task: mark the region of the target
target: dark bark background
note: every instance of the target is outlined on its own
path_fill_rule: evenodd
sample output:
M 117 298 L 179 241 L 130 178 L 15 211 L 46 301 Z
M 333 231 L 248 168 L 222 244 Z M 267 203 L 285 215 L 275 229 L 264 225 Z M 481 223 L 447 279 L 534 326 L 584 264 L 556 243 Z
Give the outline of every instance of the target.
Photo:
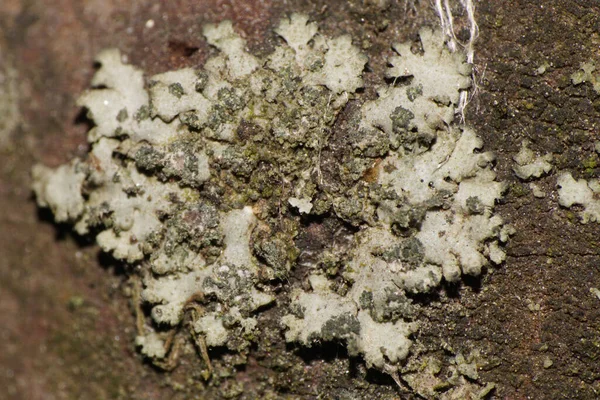
M 0 78 L 0 102 L 18 102 L 18 114 L 0 110 L 0 230 L 0 399 L 112 399 L 255 398 L 417 398 L 385 375 L 366 370 L 360 360 L 349 358 L 342 347 L 334 344 L 308 350 L 282 346 L 278 328 L 266 333 L 245 367 L 236 374 L 206 383 L 200 378 L 196 354 L 182 356 L 179 367 L 170 373 L 163 373 L 142 360 L 134 348 L 135 326 L 127 278 L 120 266 L 101 253 L 93 243 L 71 235 L 68 227 L 53 225 L 51 213 L 37 209 L 30 190 L 30 167 L 38 161 L 54 167 L 88 151 L 84 135 L 89 126 L 74 100 L 87 87 L 94 72 L 93 56 L 104 47 L 117 47 L 149 75 L 184 66 L 200 66 L 211 52 L 201 34 L 202 24 L 231 18 L 238 30 L 245 32 L 252 52 L 269 52 L 276 40 L 271 28 L 288 12 L 307 11 L 329 35 L 348 33 L 369 48 L 371 70 L 364 75 L 368 83 L 380 82 L 392 41 L 414 40 L 419 27 L 438 23 L 429 2 L 393 1 L 382 10 L 375 1 L 258 1 L 184 0 L 158 2 L 135 0 L 3 0 L 0 4 Z M 485 148 L 498 154 L 496 168 L 500 179 L 509 182 L 509 189 L 497 212 L 517 229 L 507 247 L 507 262 L 451 293 L 444 293 L 433 302 L 418 339 L 432 349 L 448 348 L 465 354 L 476 347 L 487 361 L 479 372 L 483 381 L 497 384 L 489 398 L 508 399 L 594 399 L 600 397 L 600 301 L 589 288 L 600 288 L 600 230 L 597 223 L 582 225 L 573 211 L 558 207 L 555 172 L 564 169 L 587 179 L 600 176 L 600 166 L 593 142 L 599 140 L 600 98 L 589 83 L 573 86 L 570 77 L 582 62 L 600 61 L 600 6 L 596 0 L 484 0 L 476 2 L 480 32 L 475 59 L 480 87 L 465 116 L 484 140 Z M 512 173 L 513 159 L 525 137 L 531 141 L 534 152 L 555 154 L 554 172 L 536 182 L 548 195 L 540 200 Z M 544 74 L 537 69 L 546 64 Z

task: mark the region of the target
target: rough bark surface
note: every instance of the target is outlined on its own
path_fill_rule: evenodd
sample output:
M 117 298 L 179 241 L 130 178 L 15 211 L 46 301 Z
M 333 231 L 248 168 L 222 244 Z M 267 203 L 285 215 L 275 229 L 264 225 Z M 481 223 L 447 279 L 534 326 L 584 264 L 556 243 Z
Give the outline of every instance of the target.
M 70 228 L 53 226 L 49 213 L 38 210 L 31 196 L 29 171 L 35 162 L 56 166 L 88 151 L 84 134 L 90 126 L 74 100 L 88 85 L 94 71 L 93 56 L 104 47 L 118 47 L 150 75 L 184 66 L 200 66 L 211 51 L 201 35 L 202 24 L 228 19 L 245 32 L 252 52 L 268 52 L 276 39 L 271 29 L 289 11 L 305 11 L 329 34 L 349 33 L 373 53 L 365 80 L 370 83 L 381 82 L 391 43 L 415 38 L 419 27 L 438 23 L 429 3 L 393 2 L 382 11 L 373 1 L 256 1 L 240 2 L 215 0 L 154 2 L 142 1 L 4 0 L 0 6 L 0 72 L 17 84 L 8 101 L 19 102 L 15 125 L 0 142 L 0 311 L 3 321 L 0 343 L 0 398 L 19 399 L 302 398 L 419 398 L 406 387 L 400 389 L 390 377 L 367 370 L 360 359 L 347 357 L 344 348 L 331 343 L 307 349 L 284 345 L 278 325 L 268 329 L 251 353 L 250 362 L 233 375 L 204 382 L 197 367 L 198 354 L 184 352 L 175 371 L 163 373 L 142 360 L 134 348 L 135 328 L 130 284 L 120 265 L 99 252 L 93 244 L 68 233 Z M 574 212 L 557 206 L 556 170 L 571 171 L 575 177 L 599 177 L 600 165 L 593 143 L 599 139 L 600 97 L 589 83 L 574 86 L 570 78 L 583 62 L 599 61 L 600 6 L 594 0 L 551 0 L 543 2 L 486 0 L 476 3 L 480 35 L 476 48 L 478 90 L 467 110 L 466 119 L 484 139 L 485 149 L 496 152 L 498 177 L 511 185 L 497 212 L 517 229 L 507 246 L 508 258 L 501 267 L 489 269 L 482 279 L 444 290 L 438 297 L 422 299 L 430 304 L 417 340 L 431 353 L 465 353 L 477 348 L 486 361 L 478 373 L 483 381 L 497 384 L 489 398 L 526 399 L 595 399 L 600 391 L 600 299 L 589 291 L 600 286 L 600 243 L 595 222 L 582 226 Z M 514 157 L 525 138 L 537 153 L 555 153 L 554 172 L 536 182 L 547 195 L 543 198 L 534 197 L 528 184 L 513 175 Z M 328 240 L 324 228 L 310 240 Z M 212 357 L 228 357 L 214 352 Z

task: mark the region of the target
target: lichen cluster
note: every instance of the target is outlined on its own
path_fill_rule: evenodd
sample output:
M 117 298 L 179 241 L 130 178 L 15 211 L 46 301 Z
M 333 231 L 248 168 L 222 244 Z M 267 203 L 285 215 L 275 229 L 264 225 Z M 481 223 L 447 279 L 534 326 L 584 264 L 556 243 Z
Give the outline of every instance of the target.
M 362 74 L 368 59 L 347 36 L 326 38 L 306 16 L 295 14 L 281 22 L 275 31 L 283 39 L 271 54 L 261 59 L 246 51 L 244 42 L 228 21 L 204 27 L 205 39 L 219 51 L 199 70 L 188 68 L 144 78 L 142 71 L 124 63 L 118 50 L 105 50 L 96 58 L 100 66 L 89 89 L 79 100 L 96 126 L 87 134 L 91 149 L 85 160 L 75 160 L 54 170 L 40 165 L 34 168 L 34 187 L 39 205 L 51 208 L 57 221 L 73 223 L 78 234 L 93 234 L 103 250 L 136 267 L 143 280 L 142 300 L 152 309 L 137 342 L 145 355 L 158 359 L 167 357 L 165 326 L 179 326 L 191 304 L 198 305 L 190 328 L 211 347 L 222 346 L 244 353 L 259 330 L 257 323 L 265 306 L 282 307 L 280 325 L 287 341 L 310 346 L 316 341 L 342 341 L 352 354 L 362 355 L 368 366 L 394 372 L 409 353 L 412 333 L 418 328 L 411 295 L 436 290 L 443 280 L 456 283 L 462 274 L 477 275 L 488 262 L 501 263 L 505 257 L 500 245 L 508 235 L 493 208 L 505 187 L 490 168 L 495 156 L 481 151 L 482 143 L 474 131 L 453 121 L 461 92 L 470 88 L 470 68 L 461 52 L 449 53 L 440 34 L 424 28 L 420 33 L 423 54 L 413 54 L 409 44 L 396 44 L 387 75 L 390 84 L 377 89 L 377 99 L 367 99 L 356 90 L 363 86 Z M 319 224 L 338 226 L 335 241 L 315 243 Z

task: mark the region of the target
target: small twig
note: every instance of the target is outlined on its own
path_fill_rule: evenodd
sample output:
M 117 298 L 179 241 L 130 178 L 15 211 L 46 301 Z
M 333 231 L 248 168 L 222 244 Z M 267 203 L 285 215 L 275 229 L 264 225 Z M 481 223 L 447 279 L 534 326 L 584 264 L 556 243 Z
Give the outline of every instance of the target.
M 141 307 L 141 281 L 139 276 L 132 276 L 133 290 L 133 298 L 135 314 L 136 322 L 136 326 L 138 335 L 144 335 L 144 329 L 145 323 L 143 311 Z
M 202 294 L 197 294 L 191 298 L 184 308 L 185 311 L 189 311 L 190 315 L 190 320 L 188 320 L 188 326 L 194 343 L 199 349 L 203 360 L 207 366 L 208 371 L 202 373 L 205 380 L 207 380 L 213 375 L 213 368 L 210 359 L 206 342 L 203 335 L 199 335 L 195 330 L 192 324 L 205 313 L 203 307 L 193 301 L 199 298 L 203 298 Z

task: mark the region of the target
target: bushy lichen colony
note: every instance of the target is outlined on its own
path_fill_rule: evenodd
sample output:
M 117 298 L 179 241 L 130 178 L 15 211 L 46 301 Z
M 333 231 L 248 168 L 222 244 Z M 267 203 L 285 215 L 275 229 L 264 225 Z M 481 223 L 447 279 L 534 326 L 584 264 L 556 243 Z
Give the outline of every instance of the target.
M 190 327 L 209 347 L 224 346 L 235 352 L 244 352 L 257 332 L 257 322 L 264 307 L 282 307 L 280 326 L 284 340 L 310 346 L 316 341 L 344 342 L 351 354 L 362 355 L 368 366 L 392 373 L 409 354 L 412 334 L 417 328 L 411 295 L 436 291 L 442 282 L 460 281 L 462 274 L 479 275 L 484 264 L 502 262 L 505 256 L 501 246 L 509 234 L 493 210 L 505 187 L 492 170 L 493 154 L 481 151 L 483 143 L 474 131 L 453 121 L 460 94 L 471 86 L 470 67 L 461 51 L 449 53 L 440 34 L 427 28 L 419 31 L 423 54 L 413 54 L 409 44 L 395 44 L 387 75 L 389 85 L 378 88 L 376 100 L 356 91 L 363 86 L 362 75 L 369 58 L 346 36 L 326 38 L 305 15 L 294 14 L 275 29 L 282 41 L 268 57 L 259 58 L 246 51 L 244 42 L 228 21 L 204 27 L 205 39 L 220 52 L 199 70 L 188 68 L 145 78 L 138 68 L 124 63 L 119 50 L 105 50 L 96 58 L 100 66 L 89 90 L 78 100 L 96 126 L 87 134 L 91 148 L 88 157 L 56 168 L 34 167 L 34 187 L 39 205 L 51 208 L 57 221 L 73 223 L 78 234 L 93 234 L 103 250 L 136 267 L 143 280 L 142 300 L 150 306 L 150 316 L 136 341 L 145 355 L 159 359 L 167 357 L 165 326 L 179 326 L 191 303 L 202 305 Z M 311 229 L 322 221 L 335 221 L 338 231 L 335 242 L 310 247 Z M 275 282 L 283 282 L 283 295 L 275 293 Z M 337 126 L 345 109 L 345 125 Z

